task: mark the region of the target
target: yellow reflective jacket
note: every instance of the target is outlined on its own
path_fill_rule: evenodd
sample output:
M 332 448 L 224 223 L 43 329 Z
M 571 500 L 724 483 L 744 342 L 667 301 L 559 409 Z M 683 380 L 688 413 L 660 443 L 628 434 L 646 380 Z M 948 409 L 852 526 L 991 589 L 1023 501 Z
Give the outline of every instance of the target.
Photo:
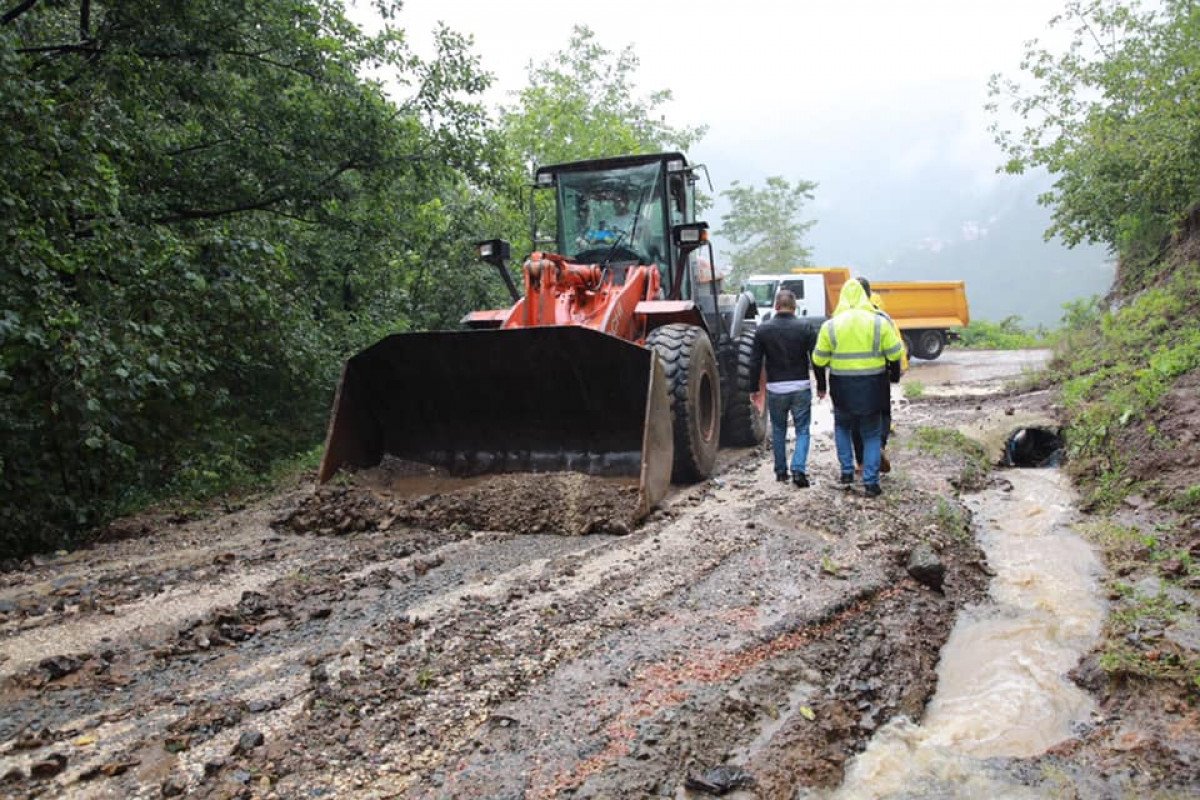
M 857 281 L 852 279 L 843 286 L 837 308 L 833 316 L 821 326 L 812 360 L 814 365 L 820 367 L 828 366 L 832 376 L 851 377 L 877 375 L 886 371 L 886 361 L 898 361 L 903 353 L 903 343 L 893 324 L 885 324 L 885 317 L 879 314 Z
M 887 314 L 883 299 L 878 293 L 872 292 L 870 296 L 870 301 L 877 311 L 885 316 L 887 320 L 893 328 L 903 344 L 903 337 L 898 326 L 894 320 Z M 909 356 L 907 347 L 903 347 L 900 361 L 901 363 L 901 371 L 906 372 L 909 367 Z

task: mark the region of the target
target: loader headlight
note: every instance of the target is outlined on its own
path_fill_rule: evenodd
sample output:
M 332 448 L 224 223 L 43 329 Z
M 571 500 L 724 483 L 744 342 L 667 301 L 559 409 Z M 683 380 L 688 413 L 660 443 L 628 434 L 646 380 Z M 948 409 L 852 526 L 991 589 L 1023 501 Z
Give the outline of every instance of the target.
M 693 249 L 708 241 L 708 224 L 704 222 L 693 222 L 674 226 L 673 233 L 676 246 L 685 249 Z
M 495 265 L 497 264 L 501 265 L 509 259 L 511 251 L 510 245 L 507 241 L 499 239 L 480 241 L 475 244 L 478 257 L 484 262 Z

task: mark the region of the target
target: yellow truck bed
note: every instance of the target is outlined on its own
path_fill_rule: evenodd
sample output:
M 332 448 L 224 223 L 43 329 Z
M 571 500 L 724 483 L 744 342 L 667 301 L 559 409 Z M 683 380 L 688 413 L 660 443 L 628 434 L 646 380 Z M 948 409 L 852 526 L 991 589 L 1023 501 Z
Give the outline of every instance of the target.
M 896 323 L 902 333 L 910 355 L 927 360 L 936 359 L 941 353 L 948 339 L 957 335 L 953 329 L 966 327 L 970 321 L 968 304 L 964 282 L 960 280 L 947 281 L 884 281 L 872 282 L 872 293 L 878 295 L 884 309 Z M 819 275 L 823 277 L 826 294 L 826 316 L 832 315 L 837 305 L 842 287 L 853 275 L 850 267 L 802 267 L 792 269 L 791 273 Z
M 884 308 L 895 321 L 900 329 L 949 328 L 966 327 L 969 323 L 969 312 L 964 281 L 930 281 L 908 282 L 902 281 L 872 282 L 872 290 L 880 296 Z

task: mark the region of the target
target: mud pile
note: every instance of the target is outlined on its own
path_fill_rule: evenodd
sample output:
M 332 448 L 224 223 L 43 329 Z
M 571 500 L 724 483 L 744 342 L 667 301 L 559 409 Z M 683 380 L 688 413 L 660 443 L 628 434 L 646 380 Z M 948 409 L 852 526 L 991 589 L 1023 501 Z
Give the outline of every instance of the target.
M 343 477 L 342 485 L 322 487 L 272 524 L 277 530 L 324 535 L 344 535 L 357 532 L 386 530 L 395 525 L 434 529 L 462 526 L 475 530 L 572 535 L 595 533 L 628 534 L 637 520 L 638 486 L 631 481 L 600 478 L 579 473 L 508 474 L 462 479 L 424 468 L 417 472 L 408 463 L 388 461 L 381 466 Z

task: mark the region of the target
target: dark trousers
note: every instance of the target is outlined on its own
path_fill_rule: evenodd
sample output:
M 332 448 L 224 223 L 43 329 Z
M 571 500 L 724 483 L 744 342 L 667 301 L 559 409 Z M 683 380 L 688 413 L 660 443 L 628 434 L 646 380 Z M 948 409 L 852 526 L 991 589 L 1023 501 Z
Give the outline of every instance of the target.
M 884 380 L 886 403 L 881 412 L 881 422 L 882 426 L 881 439 L 881 451 L 886 449 L 890 432 L 891 422 L 891 406 L 890 402 L 891 390 L 891 381 Z M 861 435 L 857 429 L 852 432 L 852 439 L 854 458 L 856 465 L 863 465 L 863 443 Z

